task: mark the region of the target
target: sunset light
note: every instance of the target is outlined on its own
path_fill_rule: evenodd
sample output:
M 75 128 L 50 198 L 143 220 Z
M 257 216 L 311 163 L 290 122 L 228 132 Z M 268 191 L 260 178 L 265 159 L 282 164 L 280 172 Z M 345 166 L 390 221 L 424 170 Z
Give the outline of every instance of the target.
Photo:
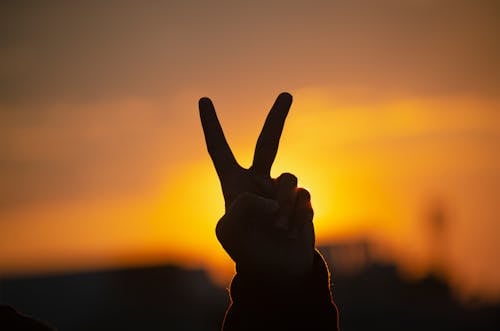
M 271 174 L 274 178 L 287 171 L 298 176 L 298 185 L 311 191 L 317 246 L 330 246 L 340 242 L 368 242 L 376 259 L 393 262 L 402 276 L 412 280 L 426 276 L 439 263 L 457 295 L 464 299 L 500 300 L 499 232 L 500 162 L 500 122 L 498 20 L 488 9 L 461 1 L 451 12 L 447 1 L 383 1 L 383 8 L 365 3 L 361 11 L 347 2 L 314 6 L 295 4 L 285 8 L 271 4 L 261 7 L 249 3 L 244 10 L 230 2 L 220 8 L 180 3 L 155 10 L 146 6 L 86 10 L 45 8 L 12 12 L 8 21 L 14 41 L 0 51 L 0 74 L 4 83 L 0 99 L 0 275 L 10 277 L 165 264 L 208 270 L 210 278 L 225 287 L 234 273 L 234 266 L 215 237 L 215 225 L 224 212 L 224 202 L 216 173 L 206 150 L 198 109 L 198 98 L 210 96 L 236 158 L 243 166 L 250 166 L 258 134 L 266 115 L 278 93 L 288 90 L 294 97 Z M 443 213 L 443 233 L 432 230 L 432 207 Z M 443 242 L 443 253 L 435 251 L 435 241 Z

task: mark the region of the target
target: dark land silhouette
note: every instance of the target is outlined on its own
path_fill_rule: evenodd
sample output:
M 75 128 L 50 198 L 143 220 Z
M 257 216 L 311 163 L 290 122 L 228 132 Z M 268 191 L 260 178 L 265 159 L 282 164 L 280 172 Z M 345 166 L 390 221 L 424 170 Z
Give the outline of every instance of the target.
M 365 241 L 359 241 L 323 246 L 319 248 L 329 263 L 332 273 L 334 298 L 340 312 L 340 330 L 498 330 L 500 326 L 500 302 L 489 304 L 478 302 L 473 305 L 465 305 L 454 296 L 452 288 L 444 278 L 432 272 L 421 279 L 415 280 L 409 280 L 401 276 L 395 264 L 380 261 L 372 257 L 370 245 Z M 345 261 L 357 254 L 355 269 L 351 266 L 343 267 L 339 260 Z
M 204 270 L 193 270 L 171 265 L 121 269 L 59 275 L 0 279 L 0 303 L 12 305 L 18 310 L 54 326 L 59 330 L 154 330 L 158 329 L 173 330 L 220 330 L 225 311 L 228 304 L 227 290 L 214 284 Z M 345 331 L 364 330 L 500 330 L 500 304 L 464 306 L 454 297 L 448 284 L 438 277 L 430 275 L 418 281 L 407 281 L 399 275 L 395 265 L 376 262 L 369 259 L 356 272 L 336 272 L 335 261 L 343 258 L 353 246 L 362 247 L 367 245 L 362 242 L 319 247 L 332 269 L 334 299 L 340 310 L 340 328 Z

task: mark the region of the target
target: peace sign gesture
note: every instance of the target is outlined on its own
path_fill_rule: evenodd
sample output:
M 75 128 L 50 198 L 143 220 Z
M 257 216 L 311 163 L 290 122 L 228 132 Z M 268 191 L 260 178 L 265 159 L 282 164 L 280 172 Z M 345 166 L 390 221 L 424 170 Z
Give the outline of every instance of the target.
M 332 330 L 337 326 L 337 313 L 330 296 L 328 270 L 320 254 L 314 250 L 315 238 L 313 223 L 313 211 L 308 190 L 297 187 L 297 177 L 287 172 L 272 180 L 270 171 L 276 155 L 282 131 L 293 97 L 285 92 L 278 96 L 267 117 L 257 142 L 252 166 L 246 170 L 238 164 L 227 142 L 210 99 L 202 98 L 199 103 L 200 115 L 208 151 L 220 180 L 225 202 L 226 211 L 216 225 L 216 235 L 222 246 L 236 264 L 236 274 L 231 284 L 231 304 L 224 321 L 223 330 L 254 329 L 263 325 L 275 325 L 274 329 L 281 330 L 297 329 Z
M 282 131 L 293 97 L 287 93 L 283 93 L 278 96 L 267 117 L 257 142 L 252 166 L 248 169 L 241 167 L 237 162 L 226 140 L 211 100 L 203 97 L 199 102 L 200 116 L 204 132 L 207 148 L 214 165 L 220 181 L 225 201 L 226 210 L 240 193 L 247 192 L 255 193 L 268 198 L 275 198 L 273 191 L 273 182 L 269 174 L 277 152 Z
M 207 98 L 200 99 L 200 115 L 208 150 L 220 180 L 225 201 L 226 213 L 217 224 L 216 233 L 219 240 L 226 251 L 236 263 L 239 270 L 245 269 L 268 274 L 276 274 L 276 269 L 291 275 L 303 274 L 309 270 L 312 263 L 314 247 L 313 211 L 310 202 L 310 195 L 305 189 L 297 188 L 297 178 L 288 172 L 275 179 L 270 178 L 270 170 L 276 155 L 285 120 L 292 102 L 292 96 L 285 92 L 278 96 L 267 117 L 257 142 L 252 166 L 248 169 L 241 167 L 237 162 L 225 138 L 211 101 Z

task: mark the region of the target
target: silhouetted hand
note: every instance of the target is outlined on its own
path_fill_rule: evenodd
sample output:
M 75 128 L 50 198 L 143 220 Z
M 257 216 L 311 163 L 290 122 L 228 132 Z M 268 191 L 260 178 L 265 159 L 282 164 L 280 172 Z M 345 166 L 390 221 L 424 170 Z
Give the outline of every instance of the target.
M 287 280 L 299 279 L 310 270 L 313 262 L 314 245 L 313 212 L 311 207 L 309 194 L 305 189 L 293 187 L 289 189 L 281 185 L 284 194 L 292 195 L 291 190 L 295 191 L 294 198 L 287 200 L 283 206 L 291 212 L 288 217 L 282 216 L 279 211 L 284 208 L 275 200 L 269 199 L 250 193 L 243 193 L 238 196 L 218 223 L 216 232 L 219 240 L 226 251 L 237 264 L 238 272 L 262 279 L 271 280 L 279 278 L 283 281 L 285 275 Z M 280 176 L 280 184 L 288 176 Z
M 200 103 L 200 114 L 208 150 L 220 180 L 225 200 L 226 213 L 218 223 L 216 230 L 217 236 L 223 247 L 236 263 L 238 271 L 261 276 L 283 276 L 300 277 L 310 270 L 313 262 L 314 248 L 314 232 L 312 223 L 313 213 L 310 202 L 310 195 L 305 189 L 297 189 L 297 178 L 287 172 L 276 179 L 270 178 L 270 170 L 278 149 L 279 141 L 287 114 L 292 101 L 291 95 L 282 92 L 278 97 L 267 117 L 256 146 L 253 164 L 248 170 L 238 164 L 225 138 L 212 103 L 208 98 L 201 98 Z
M 273 183 L 270 176 L 271 167 L 276 155 L 285 120 L 292 102 L 292 96 L 287 93 L 282 93 L 277 98 L 268 115 L 256 145 L 253 163 L 249 169 L 245 169 L 238 164 L 226 140 L 211 100 L 207 98 L 200 99 L 199 104 L 200 116 L 204 132 L 207 148 L 214 165 L 220 181 L 225 201 L 226 211 L 240 193 L 249 192 L 273 199 Z
M 212 103 L 208 98 L 202 98 L 199 103 L 201 120 L 208 150 L 220 180 L 225 201 L 225 215 L 217 222 L 216 233 L 218 239 L 226 251 L 235 262 L 237 272 L 230 285 L 231 304 L 226 313 L 222 329 L 226 331 L 270 329 L 275 330 L 338 330 L 337 310 L 331 296 L 328 268 L 320 253 L 314 249 L 313 212 L 308 191 L 297 187 L 297 177 L 286 172 L 275 179 L 270 178 L 270 170 L 278 149 L 279 141 L 292 100 L 291 94 L 282 93 L 278 97 L 268 115 L 256 145 L 253 165 L 247 170 L 238 164 L 225 138 Z

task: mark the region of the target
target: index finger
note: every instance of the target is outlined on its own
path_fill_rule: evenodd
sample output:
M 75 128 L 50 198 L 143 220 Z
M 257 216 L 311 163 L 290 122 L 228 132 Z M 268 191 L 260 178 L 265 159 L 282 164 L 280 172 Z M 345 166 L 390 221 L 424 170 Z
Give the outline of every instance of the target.
M 273 163 L 278 149 L 280 139 L 286 118 L 292 102 L 292 96 L 288 93 L 285 92 L 280 94 L 277 98 L 268 115 L 259 137 L 256 145 L 252 168 L 260 174 L 269 175 Z
M 216 114 L 212 101 L 208 98 L 204 97 L 199 100 L 199 112 L 205 138 L 207 149 L 219 177 L 221 179 L 226 171 L 232 167 L 237 166 L 237 163 L 224 135 L 222 128 Z

